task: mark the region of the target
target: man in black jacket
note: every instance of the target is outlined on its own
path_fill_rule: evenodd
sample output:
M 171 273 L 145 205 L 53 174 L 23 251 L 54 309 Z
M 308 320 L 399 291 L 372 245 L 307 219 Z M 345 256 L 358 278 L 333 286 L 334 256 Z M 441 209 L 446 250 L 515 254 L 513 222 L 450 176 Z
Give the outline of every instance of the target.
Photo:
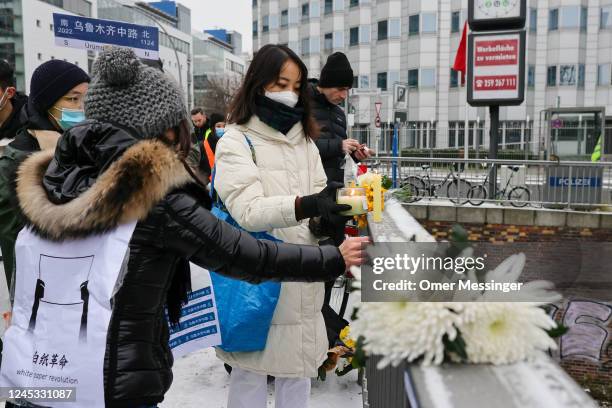
M 361 161 L 370 156 L 369 149 L 358 141 L 347 137 L 347 123 L 345 113 L 338 105 L 347 99 L 349 91 L 353 82 L 353 72 L 346 55 L 340 52 L 330 55 L 322 70 L 319 81 L 311 83 L 310 89 L 312 97 L 312 105 L 315 118 L 320 127 L 320 135 L 316 143 L 319 150 L 328 181 L 344 182 L 344 160 L 347 153 L 357 162 Z
M 4 146 L 14 138 L 18 130 L 22 127 L 23 123 L 20 119 L 20 113 L 21 109 L 27 102 L 27 96 L 16 91 L 14 73 L 13 69 L 6 60 L 0 60 L 0 146 Z

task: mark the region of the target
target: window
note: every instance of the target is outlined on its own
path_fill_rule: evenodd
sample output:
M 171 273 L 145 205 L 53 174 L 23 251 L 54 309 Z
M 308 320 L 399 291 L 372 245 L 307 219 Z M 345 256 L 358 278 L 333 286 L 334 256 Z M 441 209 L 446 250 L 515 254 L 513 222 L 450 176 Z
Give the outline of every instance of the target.
M 302 20 L 306 20 L 309 19 L 309 3 L 304 3 L 306 4 L 302 4 L 301 11 L 301 16 Z
M 352 89 L 353 88 L 358 88 L 359 80 L 358 76 L 354 76 L 353 79 Z
M 336 49 L 343 49 L 344 47 L 344 32 L 342 31 L 335 31 L 333 35 L 333 48 Z
M 310 42 L 310 50 L 311 54 L 316 54 L 320 53 L 321 49 L 320 44 L 320 37 L 318 36 L 314 37 L 311 37 Z
M 559 9 L 551 9 L 549 12 L 549 31 L 553 31 L 558 30 L 559 16 Z
M 418 69 L 412 69 L 408 71 L 408 86 L 411 88 L 416 88 L 418 87 L 419 77 L 419 73 Z
M 556 82 L 557 68 L 556 66 L 549 66 L 547 70 L 547 86 L 552 87 L 556 86 Z
M 528 88 L 532 88 L 535 87 L 535 67 L 534 65 L 530 65 L 528 66 L 527 81 L 527 86 Z
M 400 72 L 398 71 L 389 71 L 388 76 L 388 86 L 389 88 L 393 88 L 395 84 L 399 82 L 400 76 Z
M 288 26 L 289 14 L 287 9 L 281 11 L 281 27 L 286 27 Z
M 393 18 L 389 20 L 389 38 L 401 38 L 401 20 L 398 18 Z
M 271 16 L 270 14 L 269 27 L 270 25 L 270 30 L 275 30 L 279 28 L 279 22 L 278 15 L 274 14 L 272 14 Z
M 579 64 L 578 67 L 578 82 L 577 84 L 579 88 L 584 88 L 585 84 L 585 65 L 583 64 Z
M 313 1 L 311 2 L 310 13 L 310 17 L 313 18 L 319 18 L 321 9 L 320 8 L 320 2 L 318 1 Z
M 600 11 L 600 29 L 607 29 L 612 27 L 612 6 L 608 6 L 606 7 L 602 7 Z
M 381 73 L 378 73 L 377 76 L 377 87 L 381 89 L 382 91 L 386 91 L 387 89 L 387 73 L 385 72 Z
M 350 8 L 356 7 L 359 6 L 359 0 L 350 0 Z
M 310 54 L 310 38 L 306 37 L 308 38 L 303 38 L 301 41 L 301 53 L 302 55 L 306 55 Z
M 258 22 L 259 21 L 255 20 L 252 25 L 252 34 L 254 38 L 257 38 L 258 36 Z
M 610 64 L 600 64 L 598 65 L 597 74 L 597 85 L 601 86 L 605 86 L 610 85 L 611 81 L 611 77 Z
M 359 27 L 359 43 L 362 44 L 368 44 L 370 41 L 370 26 L 368 25 L 363 25 Z
M 416 15 L 409 16 L 409 35 L 418 35 L 420 30 L 419 25 L 419 18 L 420 16 L 418 14 Z
M 451 67 L 450 74 L 450 88 L 457 88 L 459 84 L 459 72 L 454 70 Z
M 353 27 L 351 28 L 350 29 L 350 37 L 349 44 L 350 46 L 354 46 L 358 45 L 359 41 L 359 27 Z
M 529 31 L 532 32 L 536 32 L 537 30 L 537 9 L 535 8 L 530 8 L 529 13 Z
M 388 36 L 388 20 L 378 21 L 378 38 L 377 36 L 378 41 L 382 41 L 387 40 Z
M 563 86 L 576 85 L 576 65 L 561 65 L 559 72 L 559 85 Z
M 334 0 L 334 12 L 343 11 L 344 9 L 344 0 Z
M 359 86 L 360 88 L 364 88 L 366 89 L 370 87 L 369 80 L 369 76 L 367 75 L 363 75 L 359 76 Z
M 580 27 L 581 31 L 585 31 L 587 30 L 588 16 L 588 9 L 585 7 L 581 7 L 581 12 L 580 19 L 581 17 Z
M 326 33 L 324 36 L 324 49 L 325 51 L 329 51 L 333 49 L 333 33 Z
M 461 12 L 459 11 L 453 11 L 451 15 L 451 33 L 458 33 L 460 30 L 460 20 Z
M 435 75 L 435 69 L 431 68 L 425 68 L 421 70 L 421 72 L 420 87 L 431 88 L 435 87 L 436 80 Z
M 581 8 L 578 6 L 566 6 L 561 8 L 561 28 L 578 28 L 581 23 Z
M 437 17 L 435 13 L 423 13 L 422 16 L 422 33 L 434 33 L 438 30 L 436 29 L 437 23 Z
M 263 19 L 262 32 L 265 33 L 269 31 L 269 16 L 265 15 L 267 16 L 263 16 Z
M 333 0 L 324 0 L 324 13 L 325 15 L 330 14 L 333 12 Z
M 258 3 L 257 4 L 257 0 L 252 0 L 252 7 L 256 7 Z
M 293 25 L 298 23 L 299 20 L 298 15 L 298 9 L 296 8 L 290 8 L 289 11 L 289 18 L 288 16 L 289 21 L 289 25 Z

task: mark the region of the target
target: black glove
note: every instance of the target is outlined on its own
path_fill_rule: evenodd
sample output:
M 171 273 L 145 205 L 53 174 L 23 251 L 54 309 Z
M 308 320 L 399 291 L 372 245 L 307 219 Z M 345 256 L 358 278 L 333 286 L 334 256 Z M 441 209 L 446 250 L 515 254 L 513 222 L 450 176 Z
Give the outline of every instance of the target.
M 301 219 L 311 218 L 319 216 L 323 218 L 330 219 L 332 215 L 345 211 L 349 211 L 352 207 L 349 205 L 336 203 L 335 195 L 338 188 L 342 187 L 344 184 L 337 182 L 330 182 L 322 191 L 316 194 L 300 197 L 299 202 Z

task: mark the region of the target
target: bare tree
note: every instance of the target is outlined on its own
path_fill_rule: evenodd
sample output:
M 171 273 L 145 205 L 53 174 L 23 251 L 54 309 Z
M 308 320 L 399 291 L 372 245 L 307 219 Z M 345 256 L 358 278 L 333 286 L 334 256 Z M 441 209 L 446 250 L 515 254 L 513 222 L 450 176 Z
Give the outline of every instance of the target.
M 216 76 L 208 76 L 202 81 L 198 81 L 201 87 L 196 87 L 195 92 L 195 105 L 203 107 L 206 113 L 215 113 L 226 114 L 230 103 L 240 85 L 240 78 L 232 75 L 218 75 Z

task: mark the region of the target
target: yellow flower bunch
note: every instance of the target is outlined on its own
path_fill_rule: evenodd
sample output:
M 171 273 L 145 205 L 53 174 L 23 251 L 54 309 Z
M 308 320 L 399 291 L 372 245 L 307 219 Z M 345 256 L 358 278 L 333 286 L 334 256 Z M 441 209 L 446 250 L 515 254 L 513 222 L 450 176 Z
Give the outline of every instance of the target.
M 347 325 L 340 333 L 339 336 L 340 340 L 348 347 L 354 350 L 356 344 L 355 340 L 350 337 L 350 326 Z

